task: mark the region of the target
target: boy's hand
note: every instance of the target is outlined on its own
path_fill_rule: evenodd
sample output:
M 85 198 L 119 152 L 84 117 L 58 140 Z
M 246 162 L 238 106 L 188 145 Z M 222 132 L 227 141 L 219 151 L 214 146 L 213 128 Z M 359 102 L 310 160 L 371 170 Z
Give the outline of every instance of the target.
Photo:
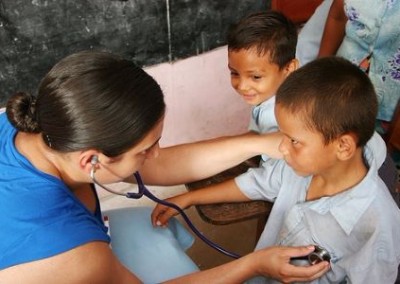
M 168 220 L 172 217 L 178 214 L 179 214 L 179 212 L 172 208 L 161 204 L 157 204 L 153 211 L 151 215 L 151 218 L 153 226 L 167 226 L 168 224 Z M 165 201 L 172 203 L 176 205 L 182 209 L 185 209 L 192 205 L 189 203 L 188 194 L 190 193 L 186 193 L 170 198 L 166 199 Z

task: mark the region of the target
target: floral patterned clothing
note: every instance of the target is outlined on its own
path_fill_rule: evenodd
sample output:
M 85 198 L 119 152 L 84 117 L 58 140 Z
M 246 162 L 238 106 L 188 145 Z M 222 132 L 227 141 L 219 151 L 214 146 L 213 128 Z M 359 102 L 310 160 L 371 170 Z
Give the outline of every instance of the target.
M 346 27 L 345 37 L 337 53 L 338 56 L 341 56 L 360 66 L 364 59 L 369 58 L 369 76 L 374 86 L 378 97 L 379 107 L 377 119 L 387 121 L 391 121 L 396 106 L 400 98 L 400 30 L 399 26 L 400 12 L 400 0 L 345 0 L 345 10 L 348 20 Z

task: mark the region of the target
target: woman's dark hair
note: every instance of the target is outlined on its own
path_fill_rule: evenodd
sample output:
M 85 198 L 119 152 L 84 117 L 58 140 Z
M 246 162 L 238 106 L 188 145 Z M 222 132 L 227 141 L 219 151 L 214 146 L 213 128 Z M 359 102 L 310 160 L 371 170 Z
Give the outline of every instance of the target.
M 361 147 L 364 146 L 374 133 L 378 102 L 374 88 L 368 76 L 358 67 L 345 59 L 338 57 L 327 57 L 312 61 L 290 74 L 277 91 L 276 100 L 276 104 L 303 119 L 309 128 L 317 131 L 322 134 L 327 144 L 340 136 L 344 134 L 354 134 L 357 140 L 357 146 Z
M 19 131 L 34 133 L 41 133 L 45 143 L 54 150 L 62 152 L 68 152 L 93 148 L 108 156 L 113 157 L 120 155 L 141 141 L 144 137 L 162 118 L 165 112 L 165 105 L 162 90 L 154 79 L 143 70 L 132 62 L 107 52 L 97 51 L 83 51 L 71 55 L 58 62 L 41 81 L 37 98 L 25 93 L 17 93 L 9 99 L 6 109 L 8 118 Z
M 295 58 L 297 39 L 297 29 L 293 22 L 292 22 L 280 12 L 273 10 L 268 10 L 266 11 L 253 13 L 242 19 L 237 23 L 232 25 L 228 31 L 227 42 L 229 51 L 238 51 L 242 49 L 248 50 L 254 48 L 255 48 L 260 56 L 269 53 L 270 61 L 271 63 L 276 64 L 282 69 Z

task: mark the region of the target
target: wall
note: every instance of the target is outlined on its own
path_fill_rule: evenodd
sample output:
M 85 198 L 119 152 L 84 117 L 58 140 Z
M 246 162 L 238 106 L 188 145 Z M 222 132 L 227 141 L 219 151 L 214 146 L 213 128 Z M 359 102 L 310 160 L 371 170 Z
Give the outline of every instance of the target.
M 228 68 L 227 51 L 225 46 L 203 54 L 178 61 L 172 64 L 166 63 L 144 69 L 159 82 L 164 92 L 167 106 L 167 112 L 161 144 L 168 145 L 205 139 L 225 135 L 241 133 L 246 131 L 250 116 L 250 108 L 236 93 L 230 85 L 230 74 Z
M 0 0 L 0 105 L 3 105 L 10 94 L 18 90 L 34 93 L 41 78 L 56 61 L 69 54 L 84 49 L 104 49 L 121 54 L 135 61 L 142 66 L 150 66 L 161 63 L 174 61 L 203 53 L 224 45 L 226 32 L 230 24 L 251 11 L 266 9 L 269 1 L 242 0 L 100 0 L 59 1 L 55 0 Z
M 162 144 L 167 145 L 204 139 L 212 137 L 237 133 L 245 131 L 248 119 L 248 107 L 242 102 L 230 87 L 225 46 L 225 36 L 229 25 L 250 12 L 265 9 L 270 6 L 270 1 L 240 0 L 129 0 L 125 1 L 101 0 L 60 1 L 54 0 L 0 0 L 0 106 L 4 106 L 7 99 L 13 92 L 21 90 L 35 94 L 40 80 L 54 63 L 68 54 L 85 49 L 103 49 L 122 54 L 142 66 L 159 81 L 165 93 L 168 110 Z

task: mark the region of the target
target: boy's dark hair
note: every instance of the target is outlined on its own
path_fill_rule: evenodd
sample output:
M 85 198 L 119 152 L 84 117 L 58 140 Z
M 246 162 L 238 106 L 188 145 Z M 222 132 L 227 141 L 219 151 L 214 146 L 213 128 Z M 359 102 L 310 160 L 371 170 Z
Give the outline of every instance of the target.
M 165 111 L 165 105 L 162 90 L 155 80 L 142 69 L 129 60 L 107 52 L 95 51 L 83 51 L 68 56 L 57 63 L 42 80 L 39 88 L 37 97 L 24 93 L 17 93 L 9 99 L 6 110 L 10 122 L 20 131 L 32 133 L 41 133 L 45 143 L 54 150 L 62 152 L 69 152 L 94 148 L 112 158 L 125 152 L 141 141 L 158 122 L 163 118 Z
M 259 55 L 269 54 L 270 62 L 278 65 L 280 69 L 284 68 L 291 60 L 295 58 L 295 54 L 297 41 L 297 30 L 294 24 L 280 12 L 272 10 L 266 10 L 268 11 L 254 13 L 249 15 L 230 27 L 227 38 L 228 51 L 238 51 L 242 49 L 250 50 L 248 49 L 256 48 Z
M 276 104 L 303 119 L 309 128 L 315 130 L 322 134 L 327 144 L 340 136 L 344 134 L 353 134 L 357 138 L 357 147 L 364 146 L 374 133 L 376 114 L 377 116 L 377 98 L 372 84 L 368 76 L 355 65 L 345 59 L 337 57 L 326 57 L 311 62 L 290 74 L 277 91 L 276 100 Z

